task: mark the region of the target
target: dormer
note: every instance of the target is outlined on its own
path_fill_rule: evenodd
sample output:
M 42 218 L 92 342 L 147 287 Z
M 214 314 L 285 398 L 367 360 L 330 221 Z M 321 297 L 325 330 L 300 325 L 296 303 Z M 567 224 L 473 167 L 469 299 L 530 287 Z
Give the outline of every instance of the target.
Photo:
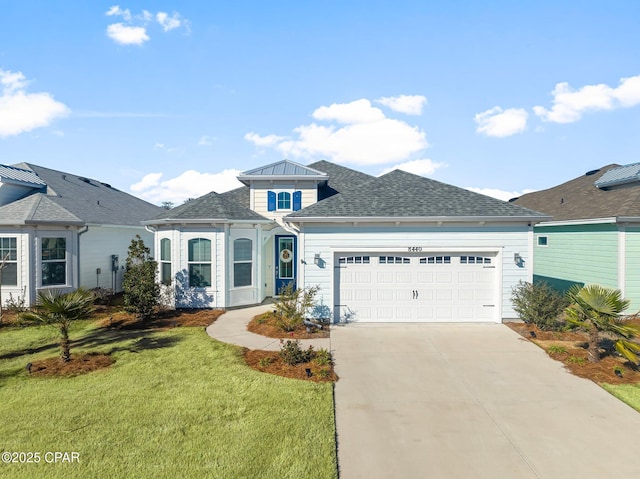
M 34 192 L 46 188 L 46 183 L 39 178 L 37 174 L 33 171 L 6 165 L 0 165 L 0 207 L 25 197 Z
M 294 211 L 310 206 L 318 201 L 318 186 L 324 184 L 328 181 L 328 174 L 288 160 L 278 162 L 241 173 L 237 178 L 241 182 L 250 188 L 250 208 L 257 213 L 277 221 Z
M 598 189 L 607 190 L 624 186 L 638 186 L 640 183 L 640 162 L 628 165 L 620 166 L 610 169 L 603 174 L 594 184 Z M 589 175 L 590 171 L 586 174 Z

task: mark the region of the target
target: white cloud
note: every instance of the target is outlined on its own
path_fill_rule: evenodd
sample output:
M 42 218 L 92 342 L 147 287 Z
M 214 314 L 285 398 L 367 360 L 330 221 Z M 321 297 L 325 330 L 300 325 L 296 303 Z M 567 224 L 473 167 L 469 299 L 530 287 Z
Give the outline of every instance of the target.
M 107 29 L 107 35 L 117 43 L 124 45 L 140 45 L 149 40 L 150 38 L 147 34 L 145 27 L 137 26 L 127 26 L 122 23 L 116 23 L 108 26 Z
M 492 188 L 465 187 L 465 189 L 488 196 L 496 198 L 505 201 L 522 196 L 522 195 L 536 191 L 531 189 L 525 189 L 521 192 L 509 191 Z
M 206 135 L 202 135 L 199 140 L 198 143 L 199 146 L 210 146 L 214 143 L 212 142 L 216 139 L 210 136 Z
M 423 107 L 427 104 L 427 98 L 421 95 L 400 95 L 395 97 L 381 97 L 375 101 L 386 106 L 395 111 L 411 115 L 421 115 Z
M 475 115 L 474 119 L 478 126 L 476 131 L 487 136 L 496 137 L 500 138 L 510 136 L 523 131 L 526 129 L 528 116 L 526 110 L 513 108 L 505 110 L 498 106 Z
M 335 162 L 362 165 L 369 165 L 411 161 L 411 157 L 425 150 L 429 146 L 423 131 L 402 121 L 386 117 L 380 109 L 372 107 L 369 100 L 363 99 L 347 103 L 320 107 L 313 112 L 314 119 L 339 124 L 322 125 L 315 123 L 299 126 L 293 130 L 293 136 L 288 138 L 275 135 L 261 136 L 253 132 L 247 133 L 244 138 L 258 146 L 272 148 L 291 158 L 314 159 L 325 158 Z
M 285 140 L 285 138 L 277 135 L 273 135 L 262 136 L 254 132 L 250 132 L 244 135 L 244 139 L 260 147 L 270 147 L 275 146 Z
M 12 136 L 38 128 L 47 126 L 55 120 L 70 115 L 70 109 L 62 103 L 57 101 L 48 93 L 26 93 L 26 87 L 29 83 L 21 72 L 13 72 L 0 69 L 0 85 L 2 89 L 0 96 L 0 137 Z
M 174 11 L 172 16 L 170 16 L 165 12 L 158 12 L 156 15 L 156 19 L 158 23 L 162 26 L 164 31 L 167 32 L 176 28 L 180 27 L 183 23 L 183 21 L 180 14 Z M 144 13 L 149 13 L 148 11 Z
M 127 21 L 131 21 L 132 17 L 129 9 L 124 9 L 126 10 L 121 9 L 119 5 L 117 5 L 110 7 L 110 9 L 104 14 L 107 16 L 121 16 Z
M 384 113 L 379 109 L 371 106 L 370 101 L 366 99 L 361 99 L 349 103 L 339 104 L 333 104 L 329 106 L 323 106 L 315 110 L 312 115 L 314 119 L 322 121 L 335 121 L 342 124 L 369 123 L 380 121 L 385 118 Z
M 142 10 L 142 14 L 132 15 L 129 9 L 122 9 L 118 4 L 112 7 L 104 14 L 107 16 L 120 16 L 125 21 L 108 25 L 106 32 L 109 38 L 122 45 L 141 45 L 150 39 L 148 32 L 151 22 L 155 22 L 162 27 L 163 32 L 167 32 L 182 27 L 188 32 L 190 31 L 189 21 L 183 18 L 178 12 L 173 12 L 170 16 L 168 13 L 160 11 L 155 14 L 147 10 Z
M 553 105 L 550 110 L 538 105 L 533 108 L 534 112 L 545 121 L 560 123 L 571 123 L 579 120 L 583 114 L 590 111 L 607 110 L 630 107 L 640 104 L 640 76 L 621 78 L 619 87 L 613 88 L 605 84 L 587 85 L 577 90 L 572 89 L 567 82 L 557 83 L 552 93 L 553 97 Z
M 163 173 L 151 173 L 144 176 L 140 182 L 131 185 L 130 190 L 139 197 L 156 204 L 160 204 L 164 201 L 170 201 L 176 204 L 181 204 L 184 200 L 201 196 L 212 191 L 220 193 L 242 186 L 236 177 L 240 174 L 241 170 L 229 169 L 216 174 L 204 173 L 193 170 L 186 171 L 174 178 L 161 181 Z
M 435 162 L 430 159 L 419 159 L 397 164 L 383 170 L 381 174 L 382 175 L 397 169 L 422 176 L 427 176 L 431 175 L 439 168 L 446 166 L 444 163 L 439 162 Z

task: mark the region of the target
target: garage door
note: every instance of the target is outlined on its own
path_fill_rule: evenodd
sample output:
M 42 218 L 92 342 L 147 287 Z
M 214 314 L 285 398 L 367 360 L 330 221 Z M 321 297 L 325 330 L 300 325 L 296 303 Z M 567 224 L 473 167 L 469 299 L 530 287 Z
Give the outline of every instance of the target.
M 495 254 L 466 252 L 462 253 L 425 253 L 404 255 L 378 254 L 340 254 L 336 256 L 334 293 L 336 312 L 342 320 L 369 322 L 464 322 L 497 321 L 497 271 Z

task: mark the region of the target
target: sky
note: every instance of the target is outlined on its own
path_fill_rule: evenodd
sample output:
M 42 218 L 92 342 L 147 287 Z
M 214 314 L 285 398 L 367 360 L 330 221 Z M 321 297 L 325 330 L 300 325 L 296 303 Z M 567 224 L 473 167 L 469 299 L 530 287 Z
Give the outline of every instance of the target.
M 99 180 L 159 205 L 167 201 L 178 204 L 211 191 L 223 192 L 238 186 L 238 173 L 285 159 L 305 164 L 324 159 L 377 176 L 397 168 L 506 200 L 526 192 L 549 188 L 605 165 L 640 163 L 640 1 L 422 1 L 216 1 L 114 1 L 0 0 L 0 164 L 27 162 Z

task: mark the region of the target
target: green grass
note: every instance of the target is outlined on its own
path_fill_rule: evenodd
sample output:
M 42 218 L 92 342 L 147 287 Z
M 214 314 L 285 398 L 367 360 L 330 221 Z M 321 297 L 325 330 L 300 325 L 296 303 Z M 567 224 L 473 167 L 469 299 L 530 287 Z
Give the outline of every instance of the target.
M 28 361 L 57 355 L 57 332 L 53 327 L 0 328 L 0 451 L 46 452 L 50 451 L 79 452 L 80 464 L 0 464 L 0 477 L 25 478 L 173 478 L 177 477 L 248 478 L 336 478 L 335 432 L 333 410 L 332 385 L 292 380 L 257 372 L 244 365 L 238 348 L 212 340 L 199 328 L 178 328 L 162 332 L 131 332 L 127 337 L 109 330 L 96 330 L 88 320 L 72 328 L 72 355 L 83 350 L 111 352 L 117 361 L 111 368 L 71 378 L 38 378 L 29 376 L 24 367 Z
M 640 384 L 626 384 L 622 385 L 602 384 L 603 388 L 619 399 L 628 404 L 636 410 L 640 411 Z

